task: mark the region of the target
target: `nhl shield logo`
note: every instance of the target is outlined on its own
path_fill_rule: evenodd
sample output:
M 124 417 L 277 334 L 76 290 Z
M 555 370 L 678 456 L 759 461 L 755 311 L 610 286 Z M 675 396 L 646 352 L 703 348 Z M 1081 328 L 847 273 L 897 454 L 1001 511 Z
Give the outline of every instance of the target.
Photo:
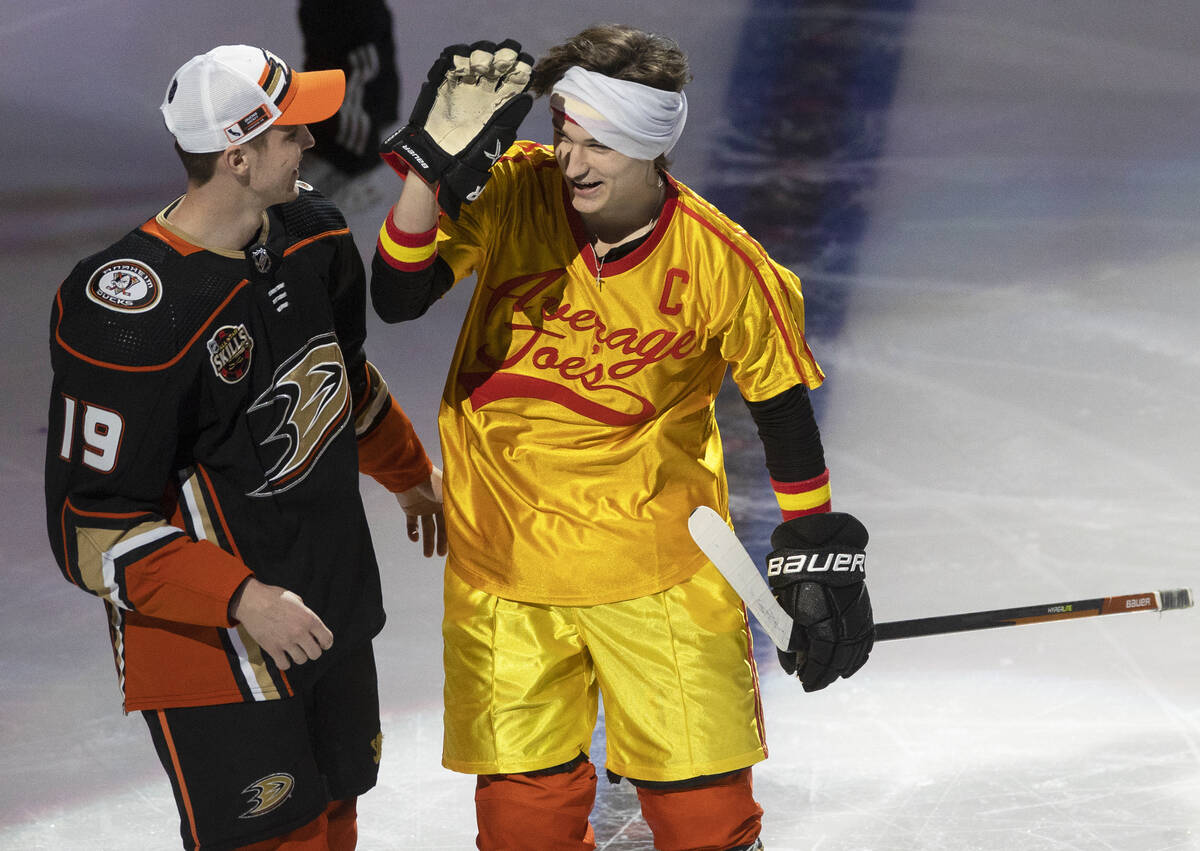
M 260 274 L 265 274 L 271 268 L 271 258 L 269 253 L 265 247 L 260 245 L 254 248 L 251 253 L 255 267 Z
M 90 300 L 109 309 L 121 312 L 134 313 L 149 311 L 159 303 L 162 295 L 162 284 L 155 272 L 144 263 L 131 259 L 120 259 L 106 263 L 94 272 L 87 283 L 86 292 Z
M 254 343 L 244 324 L 236 326 L 221 326 L 206 343 L 214 371 L 221 380 L 229 384 L 234 384 L 241 380 L 248 373 Z

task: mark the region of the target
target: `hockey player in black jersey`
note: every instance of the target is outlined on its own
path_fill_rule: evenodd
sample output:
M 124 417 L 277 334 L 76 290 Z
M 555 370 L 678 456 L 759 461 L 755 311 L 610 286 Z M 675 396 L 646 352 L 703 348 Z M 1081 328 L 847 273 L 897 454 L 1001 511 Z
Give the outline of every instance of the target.
M 62 284 L 53 303 L 50 333 L 53 372 L 46 467 L 49 540 L 65 578 L 104 600 L 125 711 L 142 711 L 178 803 L 184 848 L 352 849 L 356 838 L 355 799 L 375 784 L 382 743 L 372 640 L 384 623 L 378 568 L 358 488 L 361 470 L 398 495 L 411 539 L 422 543 L 425 556 L 446 553 L 438 473 L 379 372 L 365 359 L 365 273 L 357 250 L 338 208 L 298 180 L 300 161 L 314 141 L 306 125 L 334 115 L 345 93 L 342 71 L 297 72 L 265 49 L 221 46 L 182 65 L 169 83 L 161 109 L 187 173 L 187 193 L 108 248 L 80 262 Z

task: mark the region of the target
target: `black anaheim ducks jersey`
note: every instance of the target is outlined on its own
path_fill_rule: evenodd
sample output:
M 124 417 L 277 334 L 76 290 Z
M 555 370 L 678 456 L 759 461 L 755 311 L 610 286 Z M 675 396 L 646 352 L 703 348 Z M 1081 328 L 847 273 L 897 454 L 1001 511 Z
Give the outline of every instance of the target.
M 292 681 L 316 673 L 337 651 L 376 635 L 384 621 L 377 565 L 359 492 L 357 436 L 364 440 L 384 423 L 402 419 L 381 377 L 365 359 L 365 290 L 361 260 L 339 211 L 305 186 L 297 200 L 266 211 L 258 242 L 239 254 L 203 249 L 169 223 L 170 208 L 75 268 L 58 291 L 51 317 L 52 387 L 46 469 L 46 497 L 51 545 L 66 579 L 105 600 L 126 710 L 272 699 L 292 694 Z M 321 659 L 280 672 L 244 629 L 228 620 L 228 598 L 251 572 L 261 581 L 294 590 L 334 632 L 334 648 Z M 428 475 L 428 461 L 418 442 L 393 475 L 415 483 Z

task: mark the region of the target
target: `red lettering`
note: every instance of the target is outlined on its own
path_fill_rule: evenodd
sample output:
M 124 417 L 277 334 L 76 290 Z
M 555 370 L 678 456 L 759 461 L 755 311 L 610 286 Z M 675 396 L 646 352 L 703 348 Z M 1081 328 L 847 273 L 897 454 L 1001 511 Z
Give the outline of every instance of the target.
M 632 354 L 633 348 L 638 339 L 638 332 L 634 329 L 626 328 L 613 331 L 606 339 L 602 338 L 597 339 L 599 343 L 607 345 L 611 350 L 620 347 L 623 352 Z
M 678 315 L 682 308 L 682 301 L 671 303 L 675 281 L 679 280 L 681 286 L 686 285 L 690 279 L 689 274 L 684 270 L 673 268 L 667 271 L 658 307 L 660 312 L 666 315 Z
M 530 398 L 540 398 L 556 402 L 599 422 L 624 423 L 641 421 L 654 413 L 654 406 L 645 398 L 620 385 L 604 384 L 605 379 L 620 381 L 632 378 L 647 367 L 668 358 L 679 360 L 691 355 L 697 348 L 697 332 L 690 330 L 621 328 L 610 331 L 597 311 L 555 301 L 547 290 L 564 279 L 564 270 L 558 269 L 514 277 L 494 288 L 485 309 L 490 316 L 507 300 L 513 308 L 513 318 L 525 318 L 537 322 L 530 309 L 540 310 L 541 323 L 509 322 L 503 324 L 513 334 L 501 344 L 509 347 L 490 355 L 486 343 L 475 352 L 476 362 L 489 371 L 459 374 L 476 407 L 526 391 Z M 679 314 L 683 303 L 671 296 L 690 281 L 687 271 L 671 268 L 666 277 L 658 309 L 665 315 Z M 575 349 L 586 344 L 592 356 L 607 349 L 627 358 L 609 365 L 563 351 L 563 344 Z M 520 379 L 508 371 L 524 361 L 535 370 L 556 373 L 556 379 Z M 618 397 L 607 403 L 589 400 L 566 388 L 565 383 L 575 383 L 588 394 L 613 393 Z M 571 344 L 560 343 L 568 339 L 568 333 L 558 333 L 545 326 L 556 325 L 582 338 Z M 628 412 L 631 401 L 636 412 Z M 561 389 L 551 392 L 548 388 L 557 386 Z
M 549 270 L 549 271 L 519 276 L 502 283 L 493 290 L 486 309 L 486 314 L 491 314 L 504 299 L 509 298 L 514 299 L 514 306 L 516 311 L 524 312 L 536 296 L 540 295 L 552 284 L 562 279 L 564 270 L 560 269 Z M 530 287 L 527 291 L 515 294 L 520 287 L 534 281 L 534 286 Z
M 569 316 L 568 324 L 573 330 L 580 331 L 590 330 L 597 327 L 603 329 L 603 323 L 598 321 L 596 313 L 591 310 L 581 310 Z

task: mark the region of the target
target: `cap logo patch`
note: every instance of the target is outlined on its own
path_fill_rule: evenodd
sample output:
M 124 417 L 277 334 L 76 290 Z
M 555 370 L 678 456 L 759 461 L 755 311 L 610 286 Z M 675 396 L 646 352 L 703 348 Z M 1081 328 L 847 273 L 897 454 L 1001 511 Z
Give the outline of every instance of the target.
M 224 128 L 225 136 L 231 143 L 235 143 L 261 126 L 271 121 L 271 114 L 267 106 L 264 104 L 259 106 L 236 122 Z
M 138 313 L 148 311 L 155 307 L 161 298 L 162 290 L 161 282 L 154 271 L 142 262 L 131 259 L 120 259 L 109 262 L 97 269 L 89 279 L 86 289 L 88 299 L 105 307 L 119 312 Z
M 207 342 L 206 345 L 215 374 L 227 384 L 235 384 L 244 378 L 249 370 L 254 343 L 244 323 L 237 326 L 228 325 L 220 327 Z

